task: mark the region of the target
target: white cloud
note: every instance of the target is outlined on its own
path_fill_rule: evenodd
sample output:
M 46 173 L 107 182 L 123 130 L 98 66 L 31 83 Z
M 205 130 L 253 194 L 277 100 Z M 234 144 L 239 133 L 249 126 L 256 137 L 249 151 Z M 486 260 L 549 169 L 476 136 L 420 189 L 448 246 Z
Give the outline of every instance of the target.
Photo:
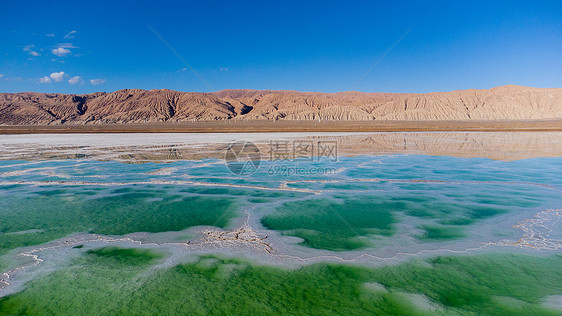
M 65 75 L 65 72 L 62 71 L 60 72 L 51 73 L 49 77 L 54 81 L 57 82 L 59 82 L 63 80 Z
M 39 56 L 40 54 L 34 50 L 35 46 L 36 45 L 31 44 L 29 45 L 24 46 L 23 51 L 25 51 L 29 53 L 30 55 L 35 56 Z
M 71 43 L 58 43 L 56 47 L 59 48 L 79 48 L 75 46 Z
M 225 72 L 229 70 L 229 69 L 225 67 L 226 68 L 220 68 L 220 71 L 223 72 L 224 71 Z
M 55 46 L 57 47 L 51 51 L 54 55 L 61 57 L 65 57 L 70 54 L 72 53 L 70 49 L 71 48 L 79 48 L 70 43 L 59 43 Z
M 93 85 L 99 85 L 104 83 L 106 81 L 102 79 L 91 79 L 90 82 Z
M 0 74 L 0 78 L 4 77 L 4 75 L 2 74 Z
M 51 83 L 51 78 L 47 76 L 40 78 L 39 81 L 41 83 Z
M 48 37 L 55 37 L 55 34 L 54 33 L 50 33 L 45 35 Z
M 71 31 L 63 37 L 66 39 L 69 39 L 74 38 L 74 35 L 72 35 L 78 32 L 75 30 L 73 30 Z
M 61 57 L 63 57 L 71 53 L 71 51 L 69 49 L 60 47 L 59 48 L 53 49 L 52 52 L 55 55 Z
M 68 83 L 72 85 L 76 84 L 81 83 L 83 82 L 82 78 L 79 76 L 75 76 L 68 80 Z

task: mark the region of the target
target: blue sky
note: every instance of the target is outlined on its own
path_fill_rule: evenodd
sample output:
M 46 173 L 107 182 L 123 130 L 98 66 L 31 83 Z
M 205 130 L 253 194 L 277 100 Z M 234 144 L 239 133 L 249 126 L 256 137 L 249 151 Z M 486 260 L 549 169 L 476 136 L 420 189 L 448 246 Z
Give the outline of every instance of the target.
M 269 89 L 331 92 L 353 90 L 368 92 L 427 92 L 490 87 L 512 84 L 540 87 L 562 87 L 562 1 L 295 1 L 16 1 L 0 0 L 0 92 L 36 91 L 42 92 L 85 93 L 133 88 L 207 92 L 225 89 Z M 411 30 L 366 76 L 353 86 L 389 48 L 413 26 Z M 155 30 L 170 46 L 164 44 L 150 29 Z M 181 59 L 188 63 L 197 73 L 193 72 Z M 178 58 L 170 47 L 183 58 Z

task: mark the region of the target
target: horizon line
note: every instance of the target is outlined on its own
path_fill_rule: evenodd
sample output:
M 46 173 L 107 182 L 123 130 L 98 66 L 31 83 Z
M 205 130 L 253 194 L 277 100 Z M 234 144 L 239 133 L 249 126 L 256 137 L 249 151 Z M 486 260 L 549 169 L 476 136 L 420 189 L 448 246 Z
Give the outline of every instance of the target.
M 36 93 L 47 94 L 74 95 L 89 95 L 99 93 L 104 93 L 108 94 L 126 90 L 155 91 L 160 91 L 165 90 L 183 93 L 214 94 L 227 91 L 247 91 L 260 92 L 264 91 L 273 92 L 284 92 L 307 93 L 330 94 L 355 93 L 366 94 L 420 94 L 443 93 L 447 93 L 459 91 L 478 90 L 490 90 L 500 88 L 512 87 L 536 89 L 562 89 L 561 87 L 536 87 L 511 84 L 507 84 L 498 86 L 490 88 L 472 88 L 458 89 L 446 91 L 416 92 L 386 92 L 382 91 L 376 92 L 368 92 L 352 90 L 332 92 L 310 91 L 303 91 L 287 89 L 256 89 L 246 88 L 232 89 L 228 88 L 210 92 L 192 91 L 187 91 L 175 90 L 166 88 L 158 89 L 125 88 L 112 91 L 99 91 L 88 93 L 71 93 L 49 92 L 26 91 L 12 92 L 0 92 L 0 94 Z

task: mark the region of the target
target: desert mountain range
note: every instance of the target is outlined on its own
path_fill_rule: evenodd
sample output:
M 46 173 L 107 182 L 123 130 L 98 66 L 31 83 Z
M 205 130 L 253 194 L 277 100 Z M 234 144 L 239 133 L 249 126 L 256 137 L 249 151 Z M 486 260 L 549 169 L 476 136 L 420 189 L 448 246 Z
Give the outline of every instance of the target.
M 562 88 L 535 88 L 509 85 L 489 89 L 477 90 L 473 89 L 420 94 L 402 93 L 375 93 L 349 92 L 329 93 L 263 90 L 226 90 L 210 93 L 181 92 L 170 90 L 151 90 L 127 89 L 109 93 L 101 92 L 82 95 L 26 92 L 18 93 L 0 93 L 0 124 L 7 125 L 105 124 L 116 123 L 177 122 L 220 120 L 423 120 L 499 120 L 522 119 L 562 119 Z

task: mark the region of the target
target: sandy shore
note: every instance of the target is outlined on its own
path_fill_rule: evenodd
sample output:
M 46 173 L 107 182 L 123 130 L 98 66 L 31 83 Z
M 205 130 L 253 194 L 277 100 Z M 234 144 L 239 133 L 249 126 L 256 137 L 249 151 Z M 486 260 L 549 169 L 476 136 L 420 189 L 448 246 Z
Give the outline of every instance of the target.
M 434 131 L 562 131 L 562 119 L 556 120 L 527 120 L 483 121 L 470 120 L 464 121 L 320 121 L 257 121 L 237 120 L 215 121 L 187 122 L 174 123 L 170 122 L 152 123 L 118 124 L 72 125 L 0 125 L 0 134 L 27 134 L 50 133 L 226 133 L 281 132 L 411 132 Z

